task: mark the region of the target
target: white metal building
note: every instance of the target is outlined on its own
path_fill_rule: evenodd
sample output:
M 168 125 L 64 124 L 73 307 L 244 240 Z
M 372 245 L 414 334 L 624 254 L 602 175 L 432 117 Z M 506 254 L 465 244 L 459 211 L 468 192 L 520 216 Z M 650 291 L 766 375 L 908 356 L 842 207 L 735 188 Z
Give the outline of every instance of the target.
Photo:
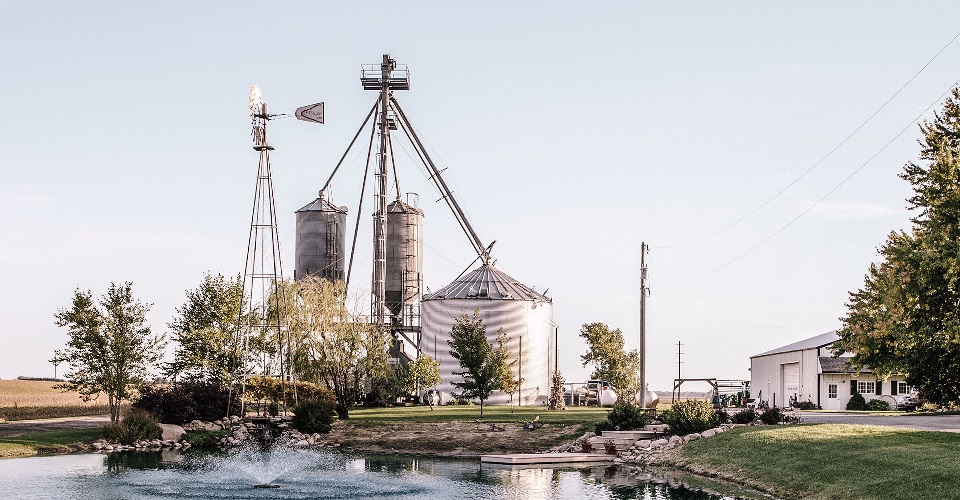
M 844 410 L 854 391 L 859 392 L 868 401 L 872 399 L 891 399 L 881 397 L 908 393 L 911 389 L 907 385 L 902 375 L 893 375 L 879 380 L 869 367 L 856 372 L 847 363 L 851 355 L 844 353 L 836 359 L 829 347 L 840 339 L 835 330 L 756 355 L 751 357 L 751 395 L 760 402 L 764 402 L 772 406 L 790 406 L 792 402 L 813 402 L 824 409 Z
M 470 317 L 477 309 L 485 327 L 488 341 L 495 346 L 497 332 L 502 328 L 507 338 L 506 347 L 511 361 L 515 361 L 514 376 L 522 380 L 520 391 L 511 394 L 495 392 L 486 403 L 493 404 L 517 404 L 524 405 L 543 404 L 549 397 L 551 375 L 554 368 L 555 328 L 552 318 L 552 300 L 488 264 L 484 264 L 437 291 L 424 296 L 422 300 L 422 331 L 421 350 L 439 361 L 442 381 L 438 388 L 442 395 L 442 402 L 446 403 L 451 394 L 459 391 L 450 382 L 462 380 L 452 372 L 462 371 L 458 361 L 451 357 L 448 342 L 455 319 L 465 313 Z

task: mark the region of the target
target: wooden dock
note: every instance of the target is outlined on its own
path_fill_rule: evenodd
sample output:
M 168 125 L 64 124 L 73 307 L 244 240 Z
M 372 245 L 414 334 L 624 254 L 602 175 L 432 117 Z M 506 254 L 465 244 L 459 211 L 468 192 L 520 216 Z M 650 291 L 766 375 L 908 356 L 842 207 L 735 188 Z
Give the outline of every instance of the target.
M 485 455 L 481 455 L 481 463 L 487 463 L 513 465 L 531 465 L 560 466 L 565 465 L 570 466 L 587 465 L 612 464 L 616 456 L 592 453 L 543 453 L 541 454 L 519 454 Z

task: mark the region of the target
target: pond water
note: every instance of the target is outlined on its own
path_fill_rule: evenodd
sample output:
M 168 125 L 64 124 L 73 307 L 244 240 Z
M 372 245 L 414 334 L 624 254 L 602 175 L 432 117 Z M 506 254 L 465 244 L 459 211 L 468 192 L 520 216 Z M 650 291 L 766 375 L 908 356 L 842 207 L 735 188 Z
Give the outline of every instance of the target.
M 109 454 L 82 454 L 0 460 L 0 497 L 26 499 L 144 500 L 149 499 L 347 499 L 375 498 L 416 499 L 599 499 L 714 500 L 733 497 L 715 495 L 654 481 L 645 473 L 619 467 L 569 468 L 520 468 L 482 464 L 475 460 L 455 460 L 401 456 L 356 456 L 333 452 L 311 451 L 278 448 L 270 450 L 243 450 L 229 453 L 177 452 L 129 452 Z M 255 484 L 268 484 L 277 488 L 254 488 Z

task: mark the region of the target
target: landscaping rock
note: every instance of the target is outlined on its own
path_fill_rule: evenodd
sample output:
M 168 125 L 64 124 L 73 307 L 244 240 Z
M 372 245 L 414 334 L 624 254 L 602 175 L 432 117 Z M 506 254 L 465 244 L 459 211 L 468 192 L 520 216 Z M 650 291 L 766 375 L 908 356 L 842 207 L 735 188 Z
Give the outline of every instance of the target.
M 184 428 L 179 425 L 173 424 L 159 424 L 162 429 L 162 434 L 161 436 L 164 441 L 179 441 L 186 432 Z
M 705 438 L 714 436 L 717 432 L 717 430 L 715 429 L 709 429 L 705 431 L 704 431 L 699 435 L 704 438 Z

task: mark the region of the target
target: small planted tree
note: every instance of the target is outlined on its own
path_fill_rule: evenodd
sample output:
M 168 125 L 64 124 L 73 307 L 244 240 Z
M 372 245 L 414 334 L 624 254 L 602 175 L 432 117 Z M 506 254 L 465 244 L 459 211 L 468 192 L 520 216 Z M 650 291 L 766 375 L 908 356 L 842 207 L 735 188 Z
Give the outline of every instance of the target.
M 455 320 L 448 343 L 451 349 L 451 354 L 464 370 L 453 374 L 464 378 L 462 382 L 452 382 L 453 385 L 461 389 L 459 397 L 480 399 L 480 416 L 483 417 L 483 404 L 492 392 L 502 388 L 504 365 L 506 365 L 506 353 L 493 347 L 486 337 L 486 329 L 477 309 L 471 318 L 465 312 Z
M 588 351 L 581 356 L 582 366 L 592 364 L 594 369 L 591 374 L 591 378 L 610 382 L 616 389 L 621 399 L 627 401 L 633 401 L 640 388 L 639 383 L 639 352 L 635 349 L 626 352 L 622 331 L 618 329 L 611 330 L 605 323 L 596 322 L 582 325 L 580 336 L 588 342 Z
M 69 338 L 65 349 L 56 351 L 52 363 L 68 363 L 72 369 L 65 375 L 67 382 L 58 387 L 78 392 L 84 400 L 96 399 L 102 392 L 106 394 L 110 410 L 111 422 L 116 423 L 120 420 L 120 407 L 122 402 L 130 399 L 132 390 L 144 382 L 150 369 L 156 365 L 162 355 L 164 344 L 163 336 L 152 334 L 150 327 L 146 325 L 145 315 L 151 306 L 133 298 L 131 281 L 122 285 L 110 284 L 106 293 L 96 303 L 89 291 L 76 290 L 71 307 L 58 311 L 55 316 L 57 326 L 68 328 Z
M 548 409 L 553 410 L 565 410 L 565 380 L 561 373 L 557 370 L 555 370 L 551 382 L 551 393 L 548 404 Z
M 407 364 L 405 373 L 402 379 L 403 392 L 410 393 L 418 391 L 422 388 L 432 387 L 438 385 L 441 381 L 439 370 L 439 363 L 431 357 L 421 352 L 416 359 Z M 431 410 L 434 408 L 431 403 Z

